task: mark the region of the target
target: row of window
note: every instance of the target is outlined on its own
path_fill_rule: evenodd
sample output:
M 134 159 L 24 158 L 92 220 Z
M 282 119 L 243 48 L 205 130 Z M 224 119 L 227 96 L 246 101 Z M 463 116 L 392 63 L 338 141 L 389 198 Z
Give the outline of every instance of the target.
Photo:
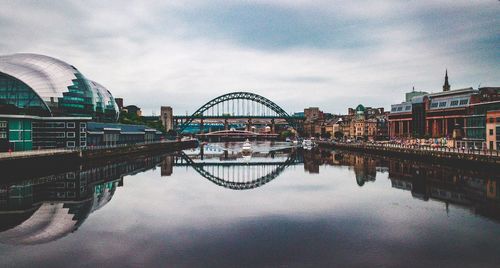
M 75 142 L 73 141 L 67 141 L 66 146 L 68 148 L 74 148 L 75 146 Z M 86 147 L 86 141 L 80 141 L 80 147 Z
M 34 128 L 74 128 L 76 127 L 76 123 L 74 122 L 66 122 L 68 123 L 60 122 L 36 122 L 33 124 Z M 86 123 L 80 123 L 81 131 L 86 129 Z
M 462 99 L 460 100 L 452 100 L 450 103 L 450 107 L 467 105 L 469 101 L 468 99 Z M 441 101 L 439 102 L 435 101 L 437 102 L 432 102 L 430 107 L 433 108 L 437 108 L 437 107 L 441 108 L 446 107 L 447 101 Z
M 47 132 L 39 133 L 41 132 L 36 132 L 35 136 L 38 138 L 74 138 L 76 137 L 76 133 L 74 132 Z M 87 137 L 86 136 L 86 133 L 80 133 L 80 137 L 83 138 Z
M 7 122 L 5 121 L 0 121 L 0 128 L 6 128 L 7 126 Z
M 494 123 L 496 121 L 498 123 L 500 123 L 500 117 L 496 117 L 496 119 L 491 117 L 491 118 L 488 119 L 489 123 Z
M 397 112 L 395 111 L 399 112 L 403 111 L 403 106 L 396 106 L 398 107 L 393 107 L 391 108 L 391 112 Z M 404 110 L 406 111 L 410 111 L 412 107 L 411 105 L 406 105 L 405 107 L 404 105 Z

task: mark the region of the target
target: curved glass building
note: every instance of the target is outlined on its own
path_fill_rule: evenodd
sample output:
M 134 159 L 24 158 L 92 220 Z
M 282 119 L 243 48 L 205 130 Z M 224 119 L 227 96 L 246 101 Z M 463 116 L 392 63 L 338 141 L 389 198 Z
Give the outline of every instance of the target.
M 118 121 L 119 110 L 111 93 L 103 86 L 88 79 L 73 66 L 60 60 L 43 55 L 24 53 L 0 56 L 0 114 L 29 115 L 48 117 L 91 117 L 94 121 L 105 122 L 114 122 Z

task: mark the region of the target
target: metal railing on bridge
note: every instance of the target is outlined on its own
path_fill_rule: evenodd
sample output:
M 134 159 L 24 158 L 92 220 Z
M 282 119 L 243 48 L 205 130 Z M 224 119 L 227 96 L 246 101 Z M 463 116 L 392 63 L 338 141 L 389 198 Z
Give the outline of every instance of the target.
M 342 146 L 364 148 L 371 148 L 375 149 L 380 148 L 390 148 L 411 149 L 417 151 L 425 151 L 446 152 L 460 154 L 480 155 L 493 156 L 500 156 L 500 151 L 496 150 L 483 149 L 469 148 L 458 148 L 454 147 L 440 146 L 434 147 L 429 145 L 409 144 L 387 143 L 337 143 L 335 144 L 341 144 Z

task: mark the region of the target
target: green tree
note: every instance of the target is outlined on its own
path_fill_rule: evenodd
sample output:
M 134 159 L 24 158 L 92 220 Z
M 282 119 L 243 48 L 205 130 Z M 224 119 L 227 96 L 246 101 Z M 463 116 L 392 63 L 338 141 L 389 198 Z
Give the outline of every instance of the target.
M 140 125 L 145 125 L 149 127 L 165 133 L 165 130 L 163 125 L 161 121 L 159 120 L 145 120 L 141 117 L 140 117 L 135 114 L 129 114 L 128 112 L 122 111 L 120 114 L 119 123 L 123 124 Z

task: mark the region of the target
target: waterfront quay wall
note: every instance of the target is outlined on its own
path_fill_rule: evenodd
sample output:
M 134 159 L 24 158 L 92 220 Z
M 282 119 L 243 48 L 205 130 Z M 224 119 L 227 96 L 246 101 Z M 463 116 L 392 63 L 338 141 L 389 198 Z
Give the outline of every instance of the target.
M 355 144 L 337 143 L 322 141 L 317 142 L 318 146 L 328 148 L 350 151 L 354 151 L 388 156 L 435 162 L 454 164 L 476 164 L 492 166 L 500 169 L 500 155 L 496 152 L 473 150 L 464 150 L 453 148 L 416 148 L 400 146 L 397 146 L 389 144 L 380 145 L 376 144 Z
M 93 148 L 81 151 L 81 158 L 84 160 L 93 160 L 111 157 L 115 157 L 126 156 L 134 154 L 139 154 L 151 152 L 166 151 L 175 151 L 187 149 L 194 148 L 198 146 L 198 140 L 190 140 L 188 141 L 178 141 L 164 142 L 148 144 L 142 144 L 132 145 L 117 147 L 113 147 Z
M 88 148 L 84 150 L 72 150 L 62 149 L 46 150 L 5 153 L 0 153 L 0 181 L 6 178 L 21 177 L 31 174 L 49 174 L 67 171 L 88 162 L 101 162 L 109 159 L 130 157 L 132 155 L 137 155 L 162 152 L 171 152 L 190 148 L 194 148 L 198 146 L 198 141 L 193 140 L 187 141 L 170 141 L 146 144 L 141 144 L 113 147 L 104 147 Z

